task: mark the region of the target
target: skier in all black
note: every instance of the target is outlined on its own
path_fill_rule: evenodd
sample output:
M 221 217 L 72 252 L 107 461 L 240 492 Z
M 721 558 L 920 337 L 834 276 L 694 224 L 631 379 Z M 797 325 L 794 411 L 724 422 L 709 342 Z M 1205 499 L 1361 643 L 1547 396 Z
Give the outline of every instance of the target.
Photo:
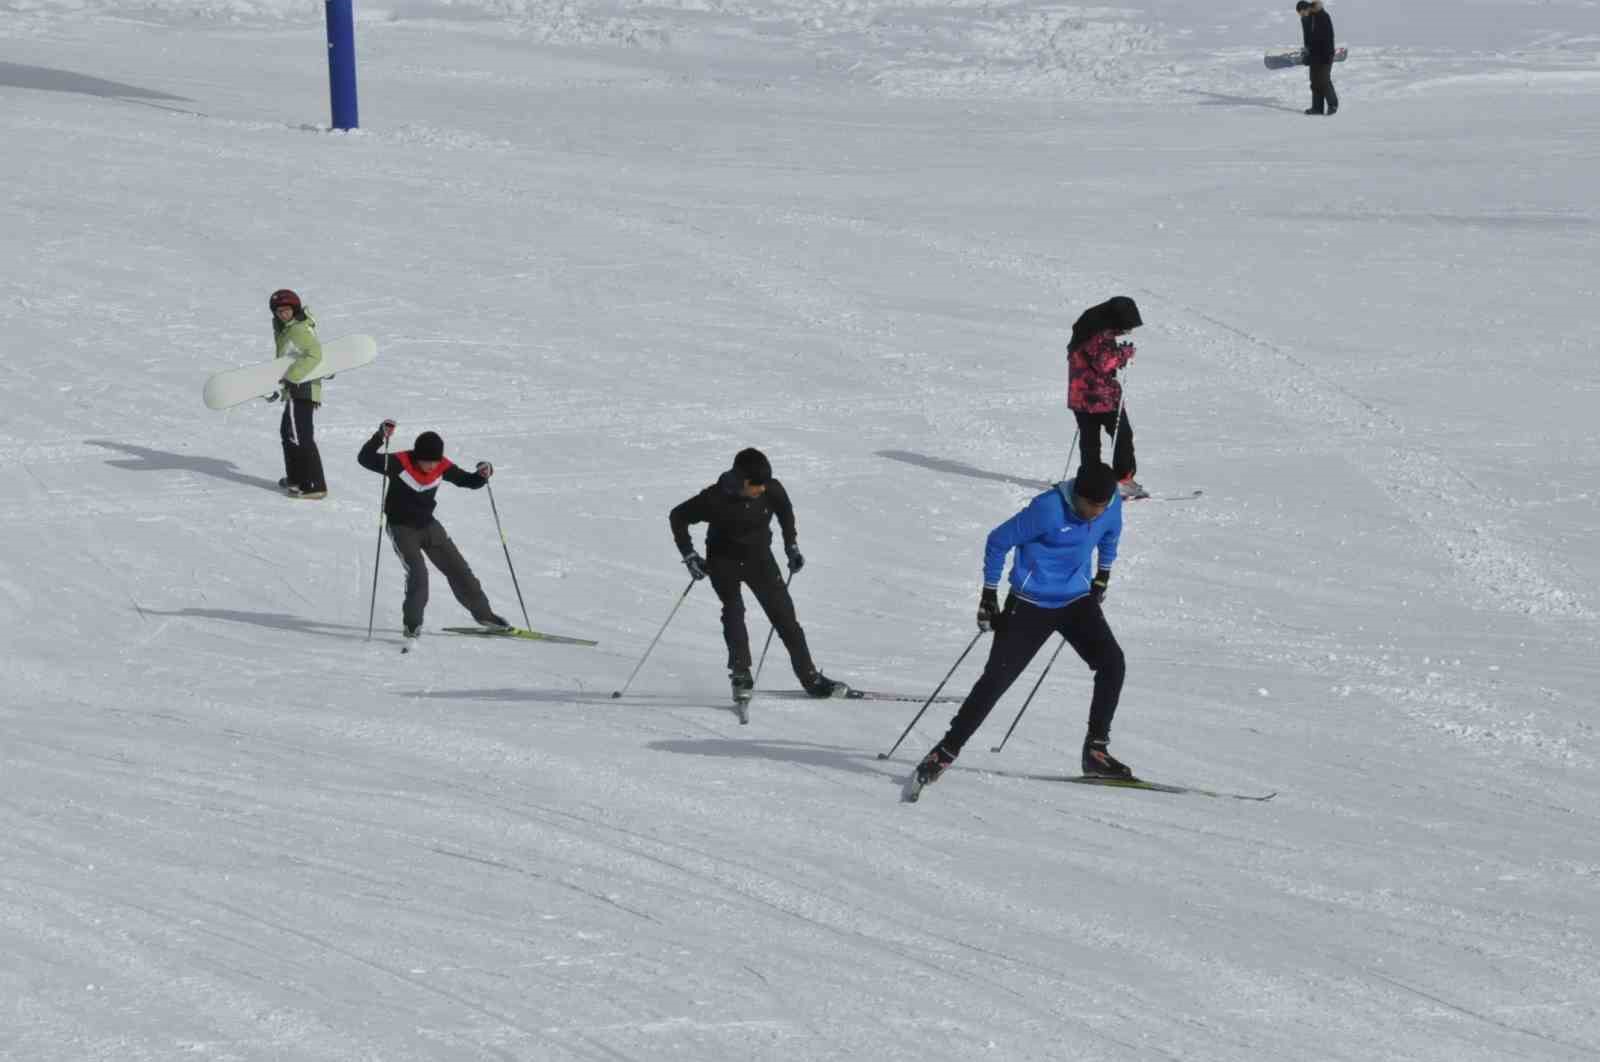
M 746 700 L 753 689 L 752 660 L 740 584 L 748 585 L 789 652 L 794 673 L 808 694 L 821 698 L 846 695 L 848 687 L 823 675 L 813 662 L 791 598 L 771 551 L 771 518 L 778 516 L 790 573 L 799 573 L 805 561 L 797 546 L 793 507 L 785 489 L 772 475 L 769 460 L 760 450 L 749 448 L 739 452 L 732 467 L 713 484 L 671 510 L 669 519 L 674 541 L 691 576 L 696 580 L 709 577 L 722 606 L 722 622 L 734 699 Z M 688 528 L 696 523 L 708 523 L 705 557 L 696 552 Z
M 404 633 L 410 646 L 419 637 L 429 594 L 427 561 L 431 561 L 444 574 L 457 601 L 470 612 L 476 622 L 488 630 L 503 633 L 513 629 L 509 623 L 493 611 L 479 581 L 434 514 L 437 488 L 441 481 L 472 490 L 486 486 L 494 471 L 489 462 L 479 462 L 473 472 L 466 472 L 445 458 L 442 438 L 431 430 L 417 436 L 412 450 L 385 455 L 380 450 L 396 428 L 395 421 L 386 419 L 359 452 L 358 463 L 370 470 L 389 477 L 384 506 L 391 542 L 406 572 L 406 591 L 403 609 Z
M 1339 99 L 1331 78 L 1332 67 L 1335 60 L 1336 47 L 1333 23 L 1321 0 L 1297 0 L 1296 9 L 1302 21 L 1306 62 L 1309 68 L 1312 104 L 1304 113 L 1308 115 L 1335 115 L 1339 107 Z
M 1132 778 L 1131 770 L 1108 753 L 1109 736 L 1125 675 L 1124 654 L 1101 611 L 1122 531 L 1122 501 L 1113 469 L 1098 462 L 1081 466 L 1076 476 L 1039 495 L 1024 509 L 993 530 L 987 538 L 977 622 L 980 630 L 995 633 L 986 667 L 954 717 L 944 738 L 924 757 L 914 772 L 908 797 L 938 778 L 955 760 L 970 737 L 1048 639 L 1059 632 L 1095 674 L 1081 767 L 1086 776 L 1116 779 Z M 1009 593 L 1003 610 L 998 602 L 998 587 L 1007 557 L 1014 550 Z

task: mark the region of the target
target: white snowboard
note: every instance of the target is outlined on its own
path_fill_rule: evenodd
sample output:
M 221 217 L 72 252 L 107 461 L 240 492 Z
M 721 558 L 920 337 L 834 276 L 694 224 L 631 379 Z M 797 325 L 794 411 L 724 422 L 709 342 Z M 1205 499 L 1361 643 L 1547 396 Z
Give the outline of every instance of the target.
M 218 372 L 207 380 L 203 393 L 205 404 L 211 409 L 225 409 L 253 399 L 264 398 L 279 390 L 281 380 L 295 359 L 286 356 L 269 361 Z M 351 335 L 322 342 L 323 359 L 308 380 L 320 379 L 368 365 L 376 359 L 378 351 L 375 339 L 367 335 Z

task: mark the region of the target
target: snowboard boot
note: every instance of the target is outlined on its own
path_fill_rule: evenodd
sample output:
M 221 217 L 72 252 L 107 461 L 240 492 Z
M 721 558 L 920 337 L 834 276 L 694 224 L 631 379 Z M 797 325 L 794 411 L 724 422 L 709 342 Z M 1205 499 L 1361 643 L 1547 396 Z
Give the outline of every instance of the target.
M 754 682 L 749 668 L 735 668 L 730 670 L 730 681 L 732 697 L 736 704 L 747 703 L 753 697 Z
M 290 497 L 294 497 L 304 500 L 320 500 L 324 499 L 328 496 L 328 492 L 325 488 L 313 490 L 307 490 L 291 487 L 288 492 Z
M 1322 110 L 1315 108 L 1308 108 L 1303 113 L 1309 116 L 1322 116 L 1325 114 Z
M 1086 740 L 1082 753 L 1082 772 L 1086 777 L 1122 780 L 1132 779 L 1134 775 L 1130 768 L 1116 759 L 1108 752 L 1106 740 Z
M 844 683 L 827 677 L 818 671 L 809 680 L 804 683 L 805 692 L 811 697 L 821 699 L 846 696 L 850 688 Z

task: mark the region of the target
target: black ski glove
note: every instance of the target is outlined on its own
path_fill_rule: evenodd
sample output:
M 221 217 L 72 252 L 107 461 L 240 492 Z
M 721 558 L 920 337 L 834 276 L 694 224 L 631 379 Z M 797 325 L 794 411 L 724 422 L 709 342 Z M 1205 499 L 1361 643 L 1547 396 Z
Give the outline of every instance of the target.
M 690 552 L 681 558 L 693 580 L 698 581 L 707 577 L 707 572 L 705 566 L 705 560 L 698 553 Z
M 981 592 L 977 615 L 977 625 L 980 632 L 986 632 L 998 629 L 1001 613 L 996 588 L 986 587 Z
M 804 558 L 795 543 L 788 543 L 785 548 L 788 564 L 788 570 L 791 575 L 799 572 L 804 567 Z
M 279 401 L 282 397 L 282 393 L 276 391 L 271 394 L 264 397 L 264 401 L 268 403 L 273 403 Z
M 1100 569 L 1091 584 L 1091 595 L 1097 604 L 1102 603 L 1107 593 L 1111 573 L 1109 569 Z

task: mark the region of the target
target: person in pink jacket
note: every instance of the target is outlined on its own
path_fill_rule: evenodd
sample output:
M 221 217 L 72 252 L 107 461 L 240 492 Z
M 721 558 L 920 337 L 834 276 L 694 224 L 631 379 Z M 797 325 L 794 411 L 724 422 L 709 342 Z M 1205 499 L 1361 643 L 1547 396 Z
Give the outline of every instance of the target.
M 1137 307 L 1130 297 L 1118 296 L 1084 311 L 1075 323 L 1069 345 L 1069 375 L 1068 404 L 1077 420 L 1081 465 L 1091 466 L 1101 462 L 1102 430 L 1115 440 L 1111 465 L 1124 498 L 1146 497 L 1146 493 L 1133 477 L 1137 471 L 1133 433 L 1117 373 L 1135 357 L 1135 346 L 1120 338 L 1143 323 Z

